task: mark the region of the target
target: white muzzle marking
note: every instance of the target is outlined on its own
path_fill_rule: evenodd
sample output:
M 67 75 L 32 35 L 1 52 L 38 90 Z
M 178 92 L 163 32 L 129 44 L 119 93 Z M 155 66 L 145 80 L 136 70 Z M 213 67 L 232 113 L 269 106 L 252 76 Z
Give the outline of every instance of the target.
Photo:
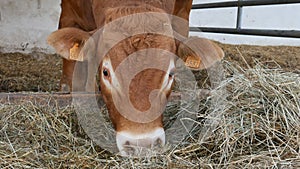
M 146 154 L 148 150 L 153 150 L 153 149 L 162 147 L 165 143 L 165 132 L 163 128 L 158 128 L 148 133 L 138 134 L 133 134 L 129 132 L 123 131 L 119 132 L 118 131 L 116 136 L 117 146 L 122 156 L 132 156 L 145 155 L 145 152 Z

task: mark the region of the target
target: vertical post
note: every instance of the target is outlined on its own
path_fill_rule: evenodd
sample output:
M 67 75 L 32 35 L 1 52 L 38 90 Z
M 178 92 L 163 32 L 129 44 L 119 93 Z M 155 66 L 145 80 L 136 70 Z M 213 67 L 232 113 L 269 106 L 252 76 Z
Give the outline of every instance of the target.
M 2 21 L 2 17 L 1 12 L 0 10 L 0 21 Z
M 237 17 L 236 29 L 239 30 L 241 29 L 242 21 L 242 9 L 243 7 L 241 1 L 243 0 L 238 0 L 238 4 Z
M 41 0 L 37 0 L 37 9 L 41 9 Z

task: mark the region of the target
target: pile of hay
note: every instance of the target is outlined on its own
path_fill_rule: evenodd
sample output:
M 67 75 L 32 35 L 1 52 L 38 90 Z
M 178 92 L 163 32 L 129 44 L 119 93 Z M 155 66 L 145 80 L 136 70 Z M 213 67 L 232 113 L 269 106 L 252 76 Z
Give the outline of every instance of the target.
M 166 152 L 156 156 L 140 158 L 124 158 L 110 153 L 98 146 L 89 139 L 78 124 L 75 112 L 72 107 L 61 108 L 51 105 L 38 105 L 34 103 L 25 101 L 19 105 L 0 103 L 0 168 L 122 168 L 229 168 L 300 168 L 300 74 L 285 72 L 279 66 L 275 69 L 270 69 L 257 62 L 254 67 L 243 68 L 235 64 L 224 61 L 223 66 L 226 72 L 226 78 L 222 83 L 220 88 L 226 89 L 222 106 L 222 111 L 216 113 L 217 106 L 212 106 L 212 101 L 216 95 L 220 94 L 218 88 L 213 90 L 211 96 L 206 99 L 199 100 L 200 104 L 197 121 L 194 122 L 195 127 L 187 138 L 176 146 L 168 148 Z M 216 122 L 210 132 L 204 136 L 201 132 L 209 122 Z M 213 120 L 209 119 L 213 112 L 217 117 Z

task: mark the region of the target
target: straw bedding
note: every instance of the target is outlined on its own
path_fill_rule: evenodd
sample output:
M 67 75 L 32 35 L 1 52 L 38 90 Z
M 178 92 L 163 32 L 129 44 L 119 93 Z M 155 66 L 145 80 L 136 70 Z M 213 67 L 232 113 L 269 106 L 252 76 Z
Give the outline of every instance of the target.
M 94 143 L 85 133 L 78 123 L 77 117 L 72 106 L 62 107 L 46 104 L 38 104 L 31 101 L 24 101 L 17 104 L 10 104 L 6 102 L 0 102 L 0 168 L 200 168 L 300 168 L 300 76 L 299 71 L 300 49 L 295 47 L 258 47 L 221 45 L 225 51 L 226 57 L 222 64 L 226 77 L 217 88 L 211 89 L 210 96 L 197 100 L 198 107 L 196 120 L 192 120 L 193 127 L 188 136 L 175 146 L 165 146 L 165 153 L 141 158 L 125 158 L 110 153 Z M 177 104 L 169 103 L 166 115 L 170 116 L 184 107 L 176 107 Z M 221 104 L 217 106 L 214 105 L 216 98 L 221 98 Z M 9 74 L 2 73 L 2 83 Z M 58 78 L 54 79 L 51 87 L 56 85 Z M 51 62 L 59 63 L 58 58 L 54 58 Z M 47 89 L 47 84 L 43 91 Z

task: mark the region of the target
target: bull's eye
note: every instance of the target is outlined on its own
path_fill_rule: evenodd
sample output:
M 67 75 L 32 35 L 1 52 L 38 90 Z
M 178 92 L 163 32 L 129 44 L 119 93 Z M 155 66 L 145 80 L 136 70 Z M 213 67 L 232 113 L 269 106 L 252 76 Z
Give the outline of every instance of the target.
M 172 71 L 169 73 L 169 77 L 170 79 L 174 77 L 175 73 L 176 72 Z
M 109 71 L 107 68 L 104 68 L 103 71 L 103 75 L 107 78 L 110 76 Z

